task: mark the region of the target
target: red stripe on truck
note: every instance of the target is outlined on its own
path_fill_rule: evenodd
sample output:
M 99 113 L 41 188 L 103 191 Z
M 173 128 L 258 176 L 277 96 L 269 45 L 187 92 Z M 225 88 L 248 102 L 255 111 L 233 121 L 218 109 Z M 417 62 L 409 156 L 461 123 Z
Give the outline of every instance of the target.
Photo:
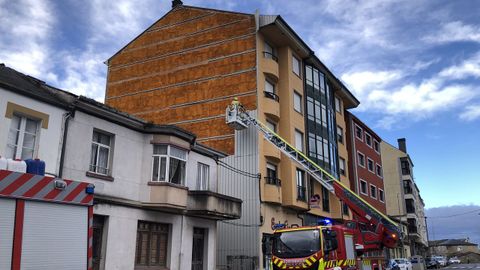
M 25 200 L 16 200 L 15 220 L 14 235 L 13 244 L 12 261 L 12 265 L 11 270 L 20 270 L 21 268 L 22 241 L 23 235 L 24 212 L 25 208 Z

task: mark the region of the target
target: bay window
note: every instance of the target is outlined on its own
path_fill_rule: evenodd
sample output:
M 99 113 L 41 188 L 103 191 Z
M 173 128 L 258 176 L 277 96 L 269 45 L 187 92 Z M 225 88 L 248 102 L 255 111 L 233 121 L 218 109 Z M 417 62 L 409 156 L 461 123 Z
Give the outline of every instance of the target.
M 185 185 L 186 162 L 187 156 L 187 151 L 173 146 L 167 145 L 154 145 L 152 160 L 153 165 L 152 168 L 152 181 L 157 182 L 168 182 L 180 185 Z

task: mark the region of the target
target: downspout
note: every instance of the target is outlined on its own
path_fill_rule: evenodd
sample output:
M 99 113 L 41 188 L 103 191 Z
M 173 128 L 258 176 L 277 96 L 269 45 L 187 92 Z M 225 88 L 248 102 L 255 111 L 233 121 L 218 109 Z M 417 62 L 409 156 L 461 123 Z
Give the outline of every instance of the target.
M 70 119 L 74 116 L 74 109 L 72 108 L 71 107 L 70 111 L 64 114 L 65 119 L 63 131 L 63 135 L 62 142 L 60 158 L 59 165 L 58 174 L 58 178 L 62 178 L 63 174 L 63 169 L 65 156 L 66 146 L 68 131 L 69 123 Z

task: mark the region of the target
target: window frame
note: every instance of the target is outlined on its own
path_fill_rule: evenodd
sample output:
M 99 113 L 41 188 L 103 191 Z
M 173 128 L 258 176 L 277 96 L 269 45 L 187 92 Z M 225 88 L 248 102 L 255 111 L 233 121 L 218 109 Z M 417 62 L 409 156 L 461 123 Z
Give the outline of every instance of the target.
M 94 128 L 92 134 L 92 140 L 91 145 L 96 144 L 97 146 L 97 150 L 95 164 L 91 164 L 92 156 L 93 152 L 91 152 L 88 172 L 99 175 L 104 176 L 111 176 L 112 174 L 112 163 L 111 165 L 112 159 L 115 135 L 111 133 L 98 129 Z M 98 167 L 100 147 L 108 149 L 107 162 L 106 161 L 107 167 L 108 168 L 104 168 L 107 172 L 106 174 L 98 171 Z M 93 139 L 95 132 L 102 135 L 107 136 L 108 136 L 110 141 L 110 145 L 106 145 L 99 142 L 97 142 L 93 141 Z M 91 170 L 92 166 L 94 166 L 95 170 Z
M 385 194 L 383 189 L 377 188 L 378 189 L 379 197 L 378 195 L 378 200 L 381 202 L 385 202 Z M 382 196 L 379 195 L 382 194 Z
M 278 165 L 267 161 L 266 164 L 265 169 L 266 167 L 266 176 L 264 177 L 265 179 L 266 184 L 281 186 L 281 181 L 278 177 Z M 270 176 L 269 175 L 269 170 L 274 172 L 274 178 Z
M 340 174 L 346 176 L 346 160 L 344 158 L 340 157 L 339 158 L 339 170 Z M 343 174 L 342 172 L 342 168 L 341 168 L 342 166 L 341 166 L 343 163 Z
M 210 165 L 201 162 L 197 162 L 197 173 L 196 186 L 196 190 L 209 190 L 210 178 Z M 204 171 L 203 172 L 202 168 L 205 168 L 206 173 L 207 174 L 203 175 Z M 153 174 L 153 170 L 152 168 L 152 172 Z M 203 176 L 203 179 L 199 179 L 202 178 Z
M 152 144 L 152 154 L 151 173 L 150 182 L 162 182 L 179 185 L 184 186 L 186 185 L 187 173 L 188 150 L 184 149 L 180 147 L 168 144 L 163 144 Z M 185 163 L 184 179 L 182 179 L 182 183 L 179 184 L 171 182 L 169 178 L 170 174 L 170 160 L 171 158 L 186 162 Z M 185 160 L 171 155 L 171 149 L 172 147 L 185 152 Z M 160 171 L 161 173 L 161 160 L 162 156 L 166 158 L 165 169 L 165 180 L 159 180 L 161 178 Z M 167 146 L 167 154 L 155 154 L 154 151 L 155 146 Z M 154 167 L 155 157 L 159 157 L 158 176 L 158 180 L 156 180 L 154 180 Z
M 360 187 L 359 189 L 360 193 L 364 195 L 369 196 L 368 191 L 369 193 L 368 188 L 368 182 L 362 179 L 359 179 L 360 183 Z M 362 183 L 365 183 L 365 186 L 366 192 L 363 192 L 362 189 Z
M 337 112 L 340 114 L 342 114 L 342 104 L 340 98 L 339 99 L 336 95 L 334 98 L 335 110 Z M 338 107 L 337 105 L 338 102 Z
M 373 138 L 368 132 L 364 132 L 365 136 L 365 144 L 371 148 L 373 148 Z M 370 138 L 370 143 L 368 143 L 367 137 Z
M 138 220 L 137 225 L 137 235 L 135 243 L 135 251 L 134 268 L 135 270 L 152 269 L 156 269 L 159 267 L 167 267 L 169 262 L 168 256 L 171 243 L 171 224 L 155 222 L 140 220 Z M 161 239 L 157 236 L 161 235 L 165 236 L 165 249 L 162 255 L 159 248 L 158 252 L 158 260 L 163 256 L 166 259 L 162 262 L 159 260 L 157 264 L 152 264 L 150 255 L 152 247 L 152 235 L 156 232 L 158 244 L 160 244 Z M 138 254 L 139 249 L 139 244 L 138 242 L 140 238 L 139 235 L 140 232 L 146 232 L 148 235 L 147 240 L 146 261 L 146 265 L 139 264 L 138 259 L 142 256 Z M 165 230 L 155 231 L 152 229 L 152 225 L 157 225 L 162 226 Z M 140 229 L 140 223 L 146 224 L 150 225 L 149 226 L 148 230 L 144 230 Z
M 305 175 L 305 171 L 301 170 L 300 168 L 296 168 L 296 178 L 297 196 L 297 200 L 306 202 L 307 200 L 307 191 Z M 299 190 L 302 189 L 303 195 L 303 199 L 300 195 Z M 301 176 L 301 179 L 299 179 L 299 176 Z
M 11 149 L 13 153 L 12 159 L 23 159 L 23 149 L 28 147 L 24 147 L 25 137 L 26 134 L 32 135 L 34 136 L 34 140 L 31 159 L 35 158 L 38 154 L 38 150 L 40 133 L 42 124 L 42 120 L 20 113 L 14 112 L 11 118 L 10 126 L 8 130 L 6 148 L 5 150 Z M 16 132 L 17 132 L 15 141 L 15 145 L 9 144 L 8 137 L 10 137 L 10 132 L 12 132 L 13 117 L 19 117 L 19 125 L 20 123 L 19 129 L 15 128 Z M 36 125 L 35 130 L 35 134 L 26 131 L 27 120 L 34 121 Z
M 368 171 L 369 171 L 375 174 L 375 163 L 372 158 L 367 157 L 367 165 L 366 163 L 367 167 Z M 370 165 L 369 167 L 370 162 L 372 164 L 372 168 L 370 171 Z
M 293 92 L 293 105 L 294 111 L 295 111 L 303 115 L 303 106 L 302 99 L 303 101 L 303 96 L 295 90 Z M 297 110 L 296 105 L 296 97 L 300 98 L 299 99 L 299 110 Z
M 366 157 L 362 152 L 358 151 L 357 151 L 357 163 L 360 167 L 365 168 L 366 168 Z M 360 158 L 359 157 L 360 155 L 363 156 L 363 166 L 360 162 Z
M 370 197 L 374 199 L 377 199 L 377 195 L 378 189 L 375 185 L 371 184 L 369 185 L 370 189 Z M 374 192 L 372 192 L 372 188 L 374 188 Z
M 305 144 L 304 133 L 297 129 L 295 129 L 294 132 L 295 144 L 295 148 L 303 153 L 305 150 Z M 297 142 L 297 135 L 300 135 L 301 141 L 301 148 L 298 147 Z
M 383 170 L 382 165 L 381 165 L 377 163 L 375 165 L 375 171 L 376 175 L 382 178 L 383 178 Z M 378 173 L 379 171 L 380 168 L 380 174 Z
M 355 136 L 358 140 L 363 141 L 363 127 L 362 129 L 359 125 L 355 124 Z M 361 133 L 359 137 L 357 133 L 357 128 L 360 129 L 360 133 Z
M 380 142 L 375 139 L 373 139 L 373 149 L 374 149 L 376 153 L 380 154 Z M 379 146 L 376 148 L 375 145 Z
M 301 78 L 301 60 L 292 53 L 292 72 L 296 75 Z M 295 62 L 298 63 L 298 73 L 295 72 Z
M 337 141 L 341 143 L 342 144 L 346 143 L 345 142 L 344 136 L 344 132 L 343 128 L 338 125 L 337 126 Z M 341 135 L 338 134 L 340 133 Z

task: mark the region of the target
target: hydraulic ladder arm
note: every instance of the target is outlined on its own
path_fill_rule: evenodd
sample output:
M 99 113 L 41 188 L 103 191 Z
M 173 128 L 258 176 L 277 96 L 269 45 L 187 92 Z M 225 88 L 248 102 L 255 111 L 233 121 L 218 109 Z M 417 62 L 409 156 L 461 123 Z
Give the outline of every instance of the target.
M 365 246 L 365 250 L 372 250 L 381 248 L 383 246 L 390 248 L 395 247 L 401 235 L 398 225 L 387 216 L 376 209 L 330 174 L 285 140 L 265 125 L 250 115 L 236 99 L 231 105 L 226 108 L 226 123 L 238 131 L 252 126 L 262 133 L 265 138 L 275 146 L 283 153 L 302 167 L 318 182 L 329 191 L 335 195 L 347 205 L 359 218 L 361 222 L 374 225 L 376 238 L 369 244 Z

